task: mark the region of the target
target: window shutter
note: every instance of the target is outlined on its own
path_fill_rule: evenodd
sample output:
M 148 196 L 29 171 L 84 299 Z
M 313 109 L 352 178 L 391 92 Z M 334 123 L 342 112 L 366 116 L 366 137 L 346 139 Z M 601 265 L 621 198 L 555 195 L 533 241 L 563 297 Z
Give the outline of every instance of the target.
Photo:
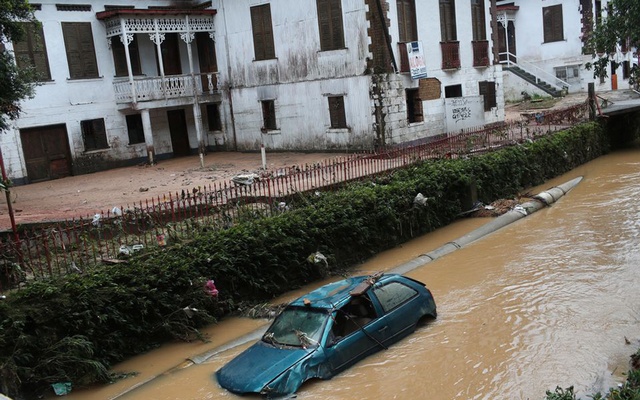
M 440 0 L 440 11 L 441 33 L 441 39 L 443 42 L 456 41 L 457 39 L 456 29 L 455 12 L 455 4 L 454 0 Z
M 260 60 L 264 59 L 264 46 L 262 42 L 262 27 L 260 15 L 260 7 L 251 7 L 251 20 L 253 33 L 254 51 L 254 55 L 256 60 Z
M 471 4 L 472 10 L 473 37 L 473 40 L 479 41 L 486 40 L 485 16 L 484 7 L 484 0 L 473 0 Z
M 344 39 L 342 17 L 341 0 L 331 0 L 331 17 L 332 49 L 337 49 L 344 48 Z
M 251 19 L 252 23 L 255 58 L 257 60 L 262 60 L 275 58 L 275 51 L 270 9 L 269 3 L 264 5 L 251 7 Z
M 404 0 L 397 0 L 398 23 L 399 33 L 399 42 L 406 42 L 410 40 L 408 40 L 407 25 L 405 13 L 406 13 L 406 9 Z
M 344 104 L 344 96 L 334 96 L 328 98 L 331 128 L 347 128 L 345 111 Z
M 270 7 L 267 3 L 264 10 L 263 27 L 264 34 L 265 56 L 268 59 L 275 59 L 275 52 L 274 39 L 272 25 L 272 21 Z
M 542 9 L 543 16 L 544 43 L 564 40 L 563 29 L 563 21 L 562 4 L 553 6 L 545 7 Z
M 90 23 L 62 23 L 63 33 L 70 75 L 71 79 L 93 78 L 98 77 L 98 71 L 92 34 Z
M 397 0 L 398 17 L 398 21 L 400 33 L 399 38 L 399 42 L 405 42 L 418 41 L 415 12 L 415 0 Z

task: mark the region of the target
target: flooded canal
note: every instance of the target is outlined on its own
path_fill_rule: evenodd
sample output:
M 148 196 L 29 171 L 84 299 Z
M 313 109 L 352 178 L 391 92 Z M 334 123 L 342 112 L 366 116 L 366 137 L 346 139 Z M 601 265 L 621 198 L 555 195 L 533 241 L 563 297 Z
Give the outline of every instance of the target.
M 438 319 L 397 344 L 368 358 L 329 381 L 316 381 L 303 385 L 296 397 L 306 399 L 543 399 L 546 390 L 573 385 L 581 398 L 622 381 L 627 370 L 629 357 L 640 345 L 640 148 L 602 157 L 531 191 L 536 193 L 579 176 L 585 176 L 580 184 L 551 207 L 543 209 L 455 252 L 406 274 L 427 283 L 438 304 Z M 234 399 L 239 398 L 219 388 L 213 377 L 215 371 L 249 345 L 244 345 L 225 352 L 204 363 L 161 374 L 191 356 L 250 331 L 266 322 L 234 319 L 209 328 L 215 342 L 208 344 L 174 344 L 124 363 L 117 368 L 124 371 L 140 371 L 139 375 L 96 390 L 73 392 L 68 399 Z M 469 218 L 381 255 L 358 267 L 364 273 L 390 269 L 467 233 L 489 220 Z M 286 301 L 312 288 L 308 287 L 277 300 Z

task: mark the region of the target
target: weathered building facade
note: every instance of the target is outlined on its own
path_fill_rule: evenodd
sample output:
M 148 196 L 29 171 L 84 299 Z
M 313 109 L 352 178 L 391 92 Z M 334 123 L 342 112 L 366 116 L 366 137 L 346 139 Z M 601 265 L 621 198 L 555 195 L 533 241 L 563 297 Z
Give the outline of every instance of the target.
M 636 61 L 634 57 L 634 49 L 624 41 L 621 42 L 617 52 L 611 56 L 614 62 L 609 66 L 608 77 L 594 78 L 593 70 L 587 69 L 588 62 L 593 62 L 593 52 L 588 46 L 588 40 L 595 24 L 607 15 L 609 0 L 497 0 L 498 39 L 496 45 L 499 49 L 499 58 L 505 67 L 504 86 L 505 97 L 509 100 L 522 99 L 522 92 L 535 93 L 547 96 L 552 93 L 543 90 L 524 79 L 518 72 L 522 70 L 543 83 L 549 84 L 551 89 L 571 93 L 586 92 L 589 83 L 593 82 L 597 91 L 603 91 L 630 88 L 628 80 L 631 68 Z
M 325 151 L 371 149 L 375 147 L 428 139 L 445 133 L 504 119 L 501 66 L 493 63 L 490 0 L 277 0 L 239 0 L 189 1 L 138 0 L 129 3 L 102 1 L 61 0 L 34 4 L 36 18 L 43 23 L 41 29 L 31 29 L 25 41 L 5 44 L 15 55 L 19 65 L 33 65 L 40 71 L 42 84 L 36 89 L 36 97 L 23 102 L 23 113 L 11 130 L 0 135 L 0 144 L 10 177 L 17 183 L 27 183 L 167 157 L 221 150 L 257 151 L 263 146 L 270 150 Z

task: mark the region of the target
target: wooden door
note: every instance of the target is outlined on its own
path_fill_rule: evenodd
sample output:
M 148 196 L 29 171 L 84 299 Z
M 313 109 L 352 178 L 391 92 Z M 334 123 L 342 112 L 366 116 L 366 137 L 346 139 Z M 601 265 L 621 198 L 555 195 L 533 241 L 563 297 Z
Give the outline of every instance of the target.
M 500 61 L 504 61 L 509 60 L 512 62 L 517 63 L 516 41 L 515 32 L 515 27 L 513 21 L 508 21 L 506 32 L 502 24 L 499 24 L 498 32 L 499 40 L 498 38 L 499 44 Z M 507 53 L 508 51 L 509 55 Z
M 35 182 L 65 177 L 71 175 L 71 156 L 66 129 L 65 125 L 54 125 L 44 127 L 21 129 L 20 131 L 23 153 L 27 169 L 27 173 L 29 182 Z
M 204 32 L 196 33 L 196 42 L 198 53 L 198 57 L 202 83 L 202 92 L 208 92 L 208 79 L 205 74 L 209 72 L 217 72 L 217 61 L 214 41 L 210 38 L 208 33 Z M 217 88 L 217 78 L 214 74 L 213 80 L 214 90 Z
M 171 110 L 167 112 L 167 114 L 173 151 L 173 156 L 185 156 L 190 154 L 190 149 L 188 136 L 188 132 L 185 113 L 184 109 L 179 109 L 177 110 Z
M 178 75 L 182 74 L 180 53 L 179 50 L 179 41 L 177 33 L 168 33 L 161 45 L 162 58 L 165 75 Z

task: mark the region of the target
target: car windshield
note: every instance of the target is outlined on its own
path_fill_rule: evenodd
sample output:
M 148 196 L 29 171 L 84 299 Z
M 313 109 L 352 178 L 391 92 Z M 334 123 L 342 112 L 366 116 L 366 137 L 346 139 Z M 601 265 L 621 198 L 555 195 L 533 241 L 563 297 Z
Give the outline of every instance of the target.
M 263 337 L 263 341 L 276 344 L 300 347 L 312 347 L 317 345 L 321 337 L 324 325 L 329 316 L 327 310 L 308 308 L 291 307 L 285 309 L 274 321 Z

